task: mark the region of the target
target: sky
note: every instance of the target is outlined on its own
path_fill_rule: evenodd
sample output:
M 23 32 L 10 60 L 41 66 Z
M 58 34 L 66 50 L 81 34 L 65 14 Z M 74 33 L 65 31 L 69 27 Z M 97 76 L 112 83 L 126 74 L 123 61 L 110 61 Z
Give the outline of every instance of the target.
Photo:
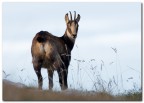
M 77 3 L 39 3 L 8 3 L 4 2 L 6 3 L 2 3 L 2 50 L 2 68 L 5 73 L 10 75 L 6 77 L 3 72 L 3 78 L 16 82 L 25 83 L 23 84 L 37 86 L 37 78 L 32 65 L 31 48 L 32 40 L 36 33 L 42 30 L 48 31 L 54 35 L 59 37 L 63 35 L 66 28 L 66 24 L 64 18 L 66 13 L 76 11 L 77 14 L 80 14 L 81 18 L 79 22 L 79 26 L 78 35 L 76 40 L 75 45 L 72 51 L 72 57 L 71 62 L 69 68 L 68 81 L 68 85 L 70 89 L 95 90 L 100 90 L 102 85 L 108 87 L 110 83 L 113 84 L 109 88 L 115 92 L 129 90 L 135 88 L 141 88 L 141 3 L 88 3 L 90 2 L 84 3 L 81 2 Z M 42 74 L 44 78 L 44 84 L 43 89 L 47 89 L 48 85 L 47 74 L 47 69 L 42 69 Z M 56 71 L 54 74 L 54 90 L 60 90 L 57 73 Z M 114 51 L 116 48 L 117 52 Z

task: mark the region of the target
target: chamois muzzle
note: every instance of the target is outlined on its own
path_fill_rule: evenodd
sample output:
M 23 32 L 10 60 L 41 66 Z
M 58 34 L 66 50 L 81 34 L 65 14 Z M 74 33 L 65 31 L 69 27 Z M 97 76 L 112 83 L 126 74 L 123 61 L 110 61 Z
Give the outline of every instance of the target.
M 73 38 L 76 38 L 78 36 L 76 34 L 72 34 Z

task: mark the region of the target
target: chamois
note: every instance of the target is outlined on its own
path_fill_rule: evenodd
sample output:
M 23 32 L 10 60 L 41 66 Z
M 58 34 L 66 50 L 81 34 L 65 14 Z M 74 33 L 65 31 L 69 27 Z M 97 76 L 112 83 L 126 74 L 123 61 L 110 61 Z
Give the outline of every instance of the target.
M 38 88 L 42 90 L 43 80 L 41 73 L 41 68 L 46 68 L 48 72 L 49 87 L 50 91 L 53 87 L 53 74 L 55 69 L 58 73 L 60 86 L 62 90 L 64 90 L 68 88 L 67 80 L 68 72 L 68 67 L 70 63 L 71 57 L 71 52 L 73 48 L 78 31 L 78 27 L 79 27 L 78 23 L 80 19 L 80 15 L 78 14 L 76 19 L 76 13 L 74 10 L 74 19 L 72 19 L 72 15 L 70 11 L 70 20 L 68 14 L 68 12 L 65 16 L 66 25 L 66 29 L 64 35 L 60 37 L 55 36 L 50 33 L 46 31 L 41 31 L 37 33 L 33 39 L 31 48 L 32 60 L 33 66 L 35 71 L 38 78 Z

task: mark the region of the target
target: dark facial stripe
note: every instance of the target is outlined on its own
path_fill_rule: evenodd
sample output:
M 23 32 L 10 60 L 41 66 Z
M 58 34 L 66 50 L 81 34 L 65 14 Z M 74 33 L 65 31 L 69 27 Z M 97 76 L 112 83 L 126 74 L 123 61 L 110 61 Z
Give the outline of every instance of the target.
M 72 32 L 70 28 L 68 26 L 67 28 L 69 33 L 72 34 Z

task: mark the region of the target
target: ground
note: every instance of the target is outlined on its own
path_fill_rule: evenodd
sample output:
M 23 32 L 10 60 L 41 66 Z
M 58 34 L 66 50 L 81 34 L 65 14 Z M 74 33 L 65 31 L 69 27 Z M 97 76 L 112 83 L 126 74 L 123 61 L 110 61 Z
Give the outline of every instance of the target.
M 109 94 L 111 93 L 103 92 L 85 91 L 73 90 L 69 90 L 59 91 L 41 90 L 36 89 L 38 88 L 32 87 L 28 87 L 23 84 L 19 83 L 15 83 L 7 80 L 3 80 L 3 100 L 6 101 L 127 101 L 141 101 L 142 99 L 142 93 L 134 93 L 122 95 L 114 95 L 116 96 Z

